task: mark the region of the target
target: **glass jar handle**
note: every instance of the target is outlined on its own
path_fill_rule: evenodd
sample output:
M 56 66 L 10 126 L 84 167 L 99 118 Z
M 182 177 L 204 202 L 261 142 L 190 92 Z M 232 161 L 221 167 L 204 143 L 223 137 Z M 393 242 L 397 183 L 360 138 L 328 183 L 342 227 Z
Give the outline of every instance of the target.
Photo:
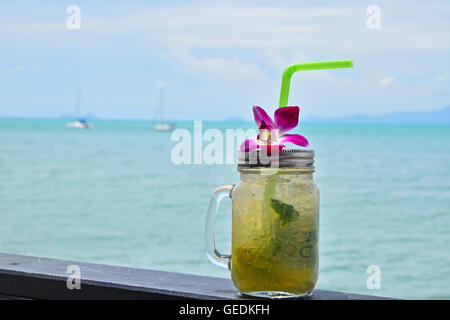
M 214 238 L 216 217 L 218 210 L 220 204 L 223 199 L 227 197 L 231 198 L 231 193 L 234 186 L 232 185 L 227 185 L 216 188 L 212 193 L 212 196 L 210 201 L 206 219 L 205 230 L 205 238 L 206 250 L 208 258 L 215 265 L 226 269 L 230 269 L 230 260 L 231 256 L 222 254 L 217 251 Z

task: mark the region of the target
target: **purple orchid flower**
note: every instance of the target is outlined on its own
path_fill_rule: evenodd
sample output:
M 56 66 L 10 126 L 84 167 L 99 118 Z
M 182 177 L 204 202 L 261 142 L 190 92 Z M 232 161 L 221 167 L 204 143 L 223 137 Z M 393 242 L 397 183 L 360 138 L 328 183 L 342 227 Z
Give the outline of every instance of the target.
M 272 120 L 262 108 L 254 105 L 253 110 L 255 122 L 258 126 L 259 132 L 257 139 L 248 139 L 243 142 L 240 147 L 240 152 L 249 152 L 258 149 L 266 150 L 269 155 L 272 150 L 278 149 L 278 151 L 285 147 L 284 143 L 289 142 L 305 147 L 309 144 L 306 138 L 299 134 L 286 134 L 286 132 L 294 128 L 298 125 L 299 111 L 299 106 L 291 106 L 279 108 L 274 112 L 274 120 Z

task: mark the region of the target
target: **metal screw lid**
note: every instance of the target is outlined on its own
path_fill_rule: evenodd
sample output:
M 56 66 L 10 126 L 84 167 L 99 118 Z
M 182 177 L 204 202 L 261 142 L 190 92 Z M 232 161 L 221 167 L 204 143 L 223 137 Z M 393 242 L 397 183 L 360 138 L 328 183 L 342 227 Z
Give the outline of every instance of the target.
M 277 154 L 269 155 L 271 156 L 266 155 L 264 151 L 260 150 L 254 150 L 250 152 L 238 152 L 238 168 L 250 168 L 267 167 L 290 168 L 307 168 L 314 169 L 314 151 L 310 149 L 294 149 L 284 148 Z

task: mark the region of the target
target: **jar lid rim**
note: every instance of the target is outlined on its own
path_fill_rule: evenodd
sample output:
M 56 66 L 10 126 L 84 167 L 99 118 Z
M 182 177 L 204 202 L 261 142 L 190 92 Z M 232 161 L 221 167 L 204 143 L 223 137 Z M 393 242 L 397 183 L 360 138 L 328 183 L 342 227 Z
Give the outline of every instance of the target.
M 250 168 L 267 167 L 290 168 L 314 168 L 314 151 L 311 149 L 295 149 L 285 148 L 271 155 L 267 155 L 264 151 L 259 149 L 248 152 L 238 152 L 238 168 Z

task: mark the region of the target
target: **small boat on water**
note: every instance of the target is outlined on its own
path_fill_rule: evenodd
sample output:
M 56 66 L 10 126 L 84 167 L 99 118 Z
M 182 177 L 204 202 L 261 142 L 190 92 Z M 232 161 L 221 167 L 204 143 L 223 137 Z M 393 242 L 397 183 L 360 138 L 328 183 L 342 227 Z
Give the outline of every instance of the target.
M 173 131 L 176 127 L 174 125 L 166 123 L 159 123 L 154 125 L 153 129 L 159 131 Z
M 93 127 L 88 123 L 86 119 L 85 119 L 80 118 L 72 122 L 67 123 L 66 126 L 68 128 L 74 128 L 85 129 L 89 129 Z
M 176 128 L 174 124 L 168 123 L 164 121 L 164 90 L 162 86 L 160 89 L 160 101 L 159 106 L 160 114 L 160 118 L 159 122 L 154 125 L 153 129 L 157 131 L 172 131 Z
M 88 123 L 87 119 L 85 118 L 79 117 L 79 112 L 81 100 L 81 88 L 78 92 L 75 105 L 75 121 L 67 123 L 66 126 L 68 128 L 87 129 L 93 128 L 92 127 L 92 125 Z

